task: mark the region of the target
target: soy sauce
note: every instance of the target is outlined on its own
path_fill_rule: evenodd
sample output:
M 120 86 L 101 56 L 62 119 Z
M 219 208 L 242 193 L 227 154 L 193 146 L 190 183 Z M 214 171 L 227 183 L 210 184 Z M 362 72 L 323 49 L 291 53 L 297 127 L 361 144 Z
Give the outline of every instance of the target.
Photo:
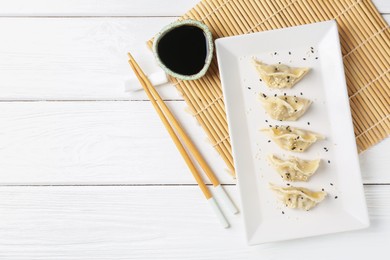
M 157 52 L 161 61 L 167 68 L 176 73 L 183 75 L 194 75 L 200 72 L 204 66 L 207 55 L 207 42 L 203 30 L 195 26 L 184 25 L 173 29 L 165 34 L 158 43 Z

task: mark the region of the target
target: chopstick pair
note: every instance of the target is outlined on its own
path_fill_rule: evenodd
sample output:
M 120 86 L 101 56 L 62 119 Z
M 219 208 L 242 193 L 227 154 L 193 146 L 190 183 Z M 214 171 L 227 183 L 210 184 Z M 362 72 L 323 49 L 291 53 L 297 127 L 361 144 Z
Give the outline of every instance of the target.
M 215 175 L 193 143 L 178 122 L 152 85 L 147 77 L 130 53 L 128 53 L 129 63 L 134 72 L 159 116 L 164 125 L 182 156 L 201 190 L 213 209 L 219 220 L 225 228 L 229 227 L 229 224 L 222 212 L 217 202 L 207 186 L 203 181 L 201 176 L 184 147 L 178 136 L 179 135 L 188 149 L 204 171 L 211 182 L 216 192 L 229 210 L 234 214 L 238 213 L 238 210 L 226 193 Z

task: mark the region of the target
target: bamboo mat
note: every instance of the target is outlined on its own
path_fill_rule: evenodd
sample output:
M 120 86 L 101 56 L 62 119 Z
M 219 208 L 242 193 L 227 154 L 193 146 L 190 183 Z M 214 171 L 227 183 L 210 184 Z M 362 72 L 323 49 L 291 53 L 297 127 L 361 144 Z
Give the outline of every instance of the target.
M 352 114 L 357 145 L 360 153 L 387 137 L 390 133 L 390 32 L 389 27 L 370 0 L 203 0 L 179 19 L 193 19 L 201 21 L 209 27 L 215 40 L 220 37 L 244 34 L 329 20 L 336 19 L 338 24 L 349 97 Z M 170 79 L 181 93 L 200 124 L 206 132 L 213 145 L 222 157 L 233 174 L 234 170 L 232 154 L 216 57 L 213 61 L 207 74 L 199 80 L 191 81 L 181 81 L 171 77 Z M 147 44 L 152 46 L 152 39 Z

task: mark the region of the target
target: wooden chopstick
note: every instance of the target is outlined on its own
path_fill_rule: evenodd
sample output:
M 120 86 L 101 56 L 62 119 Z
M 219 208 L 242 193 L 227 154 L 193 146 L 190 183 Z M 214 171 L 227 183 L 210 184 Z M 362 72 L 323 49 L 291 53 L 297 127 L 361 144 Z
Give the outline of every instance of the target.
M 140 76 L 145 83 L 149 87 L 147 87 L 153 97 L 158 104 L 170 123 L 182 139 L 186 146 L 202 168 L 213 185 L 218 195 L 223 201 L 230 211 L 234 214 L 238 213 L 238 210 L 225 191 L 215 175 L 196 147 L 192 141 L 185 132 L 180 124 L 173 115 L 165 103 L 161 98 L 158 93 L 152 85 L 147 77 L 140 67 L 135 61 L 129 52 L 128 54 L 129 58 L 129 62 L 131 61 L 136 71 L 137 77 Z
M 137 77 L 163 123 L 190 170 L 198 185 L 206 198 L 209 202 L 217 216 L 220 221 L 225 228 L 229 227 L 229 224 L 223 214 L 214 198 L 203 181 L 200 174 L 197 170 L 194 164 L 191 159 L 180 140 L 176 134 L 170 123 L 169 119 L 173 119 L 173 122 L 176 122 L 177 130 L 181 137 L 185 137 L 190 140 L 159 95 L 145 75 L 130 53 L 128 53 L 129 61 L 130 65 Z M 215 176 L 214 183 L 219 183 Z

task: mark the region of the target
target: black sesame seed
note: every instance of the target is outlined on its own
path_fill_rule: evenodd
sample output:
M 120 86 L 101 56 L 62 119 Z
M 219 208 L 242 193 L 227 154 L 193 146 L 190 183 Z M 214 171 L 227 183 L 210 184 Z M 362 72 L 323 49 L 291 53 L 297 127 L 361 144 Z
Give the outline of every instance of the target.
M 296 101 L 295 99 L 295 103 L 298 103 L 297 99 Z
M 269 127 L 272 127 L 272 125 L 269 125 Z
M 281 62 L 278 62 L 278 64 L 281 64 Z
M 265 120 L 265 122 L 268 122 L 268 120 Z
M 322 191 L 324 191 L 324 188 L 322 188 Z
M 262 81 L 262 79 L 259 79 L 259 81 Z
M 286 96 L 286 93 L 284 93 L 284 96 Z
M 282 213 L 283 214 L 285 214 L 283 210 Z
M 286 102 L 288 98 L 286 96 L 285 98 Z
M 339 197 L 337 196 L 333 197 L 336 199 Z
M 311 49 L 314 49 L 314 47 L 311 47 Z
M 294 111 L 295 112 L 297 112 L 296 108 Z
M 297 141 L 300 137 L 301 136 L 297 136 L 296 140 L 297 138 Z
M 287 182 L 287 186 L 290 186 L 289 182 L 288 184 Z
M 315 59 L 318 59 L 318 57 L 315 57 Z
M 295 150 L 296 148 L 297 147 L 292 147 L 291 150 Z
M 274 97 L 277 97 L 277 94 L 274 94 Z
M 333 183 L 330 183 L 331 186 L 333 186 Z
M 251 88 L 252 87 L 248 87 L 249 91 Z
M 300 91 L 300 95 L 303 95 L 302 91 L 301 93 Z
M 274 55 L 277 55 L 277 52 L 275 52 Z
M 310 125 L 310 122 L 307 122 L 308 125 Z
M 272 142 L 270 141 L 272 140 L 268 140 L 268 143 Z
M 289 52 L 289 55 L 291 55 L 291 52 Z
M 330 163 L 330 160 L 328 160 L 328 163 Z
M 313 49 L 311 52 L 312 53 L 314 53 Z
M 301 151 L 304 149 L 300 148 L 300 152 Z
M 303 58 L 303 60 L 306 60 L 306 58 Z
M 267 97 L 263 92 L 262 96 L 265 98 Z

